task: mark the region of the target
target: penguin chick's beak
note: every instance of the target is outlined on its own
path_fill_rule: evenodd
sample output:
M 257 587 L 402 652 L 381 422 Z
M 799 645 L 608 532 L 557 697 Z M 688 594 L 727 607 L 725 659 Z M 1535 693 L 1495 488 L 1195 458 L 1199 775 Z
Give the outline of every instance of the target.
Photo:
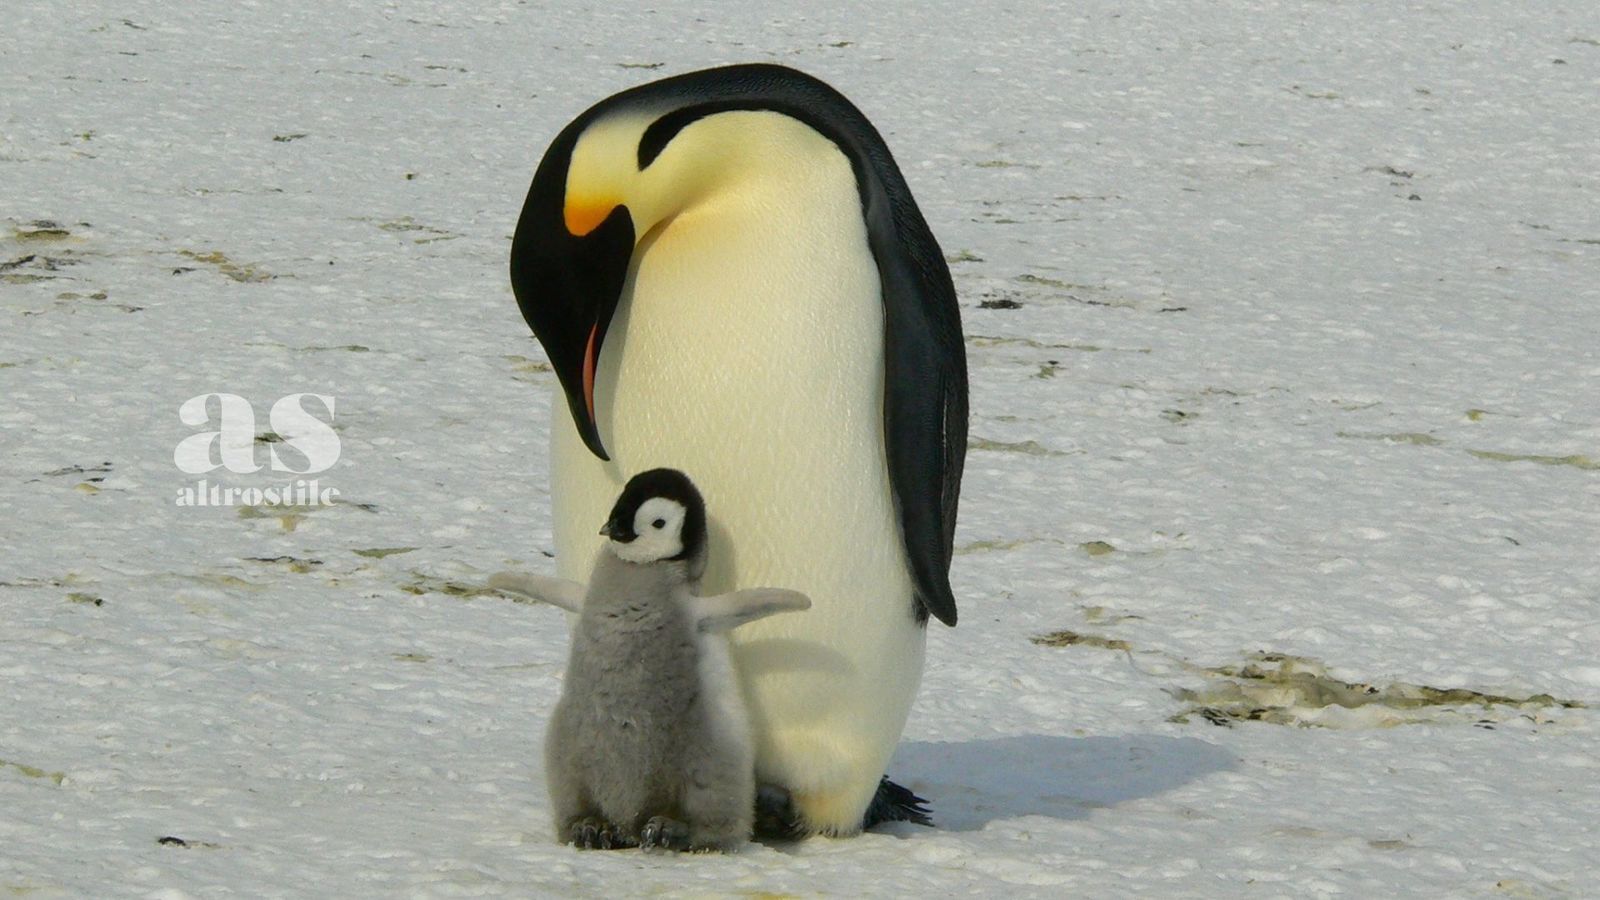
M 628 525 L 615 518 L 606 522 L 598 533 L 618 543 L 628 543 L 634 540 L 637 536 Z

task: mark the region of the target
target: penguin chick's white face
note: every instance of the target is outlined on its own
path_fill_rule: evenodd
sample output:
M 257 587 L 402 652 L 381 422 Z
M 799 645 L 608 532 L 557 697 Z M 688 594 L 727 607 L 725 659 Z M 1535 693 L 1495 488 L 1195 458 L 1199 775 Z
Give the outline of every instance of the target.
M 615 555 L 628 562 L 644 564 L 679 556 L 684 550 L 682 533 L 687 511 L 683 504 L 667 498 L 655 497 L 644 501 L 633 516 L 632 539 L 622 540 L 626 535 L 612 534 L 608 546 Z
M 627 562 L 643 564 L 666 560 L 688 561 L 697 580 L 703 563 L 706 540 L 706 518 L 703 498 L 687 476 L 675 469 L 659 468 L 636 474 L 625 486 L 600 533 L 610 539 L 607 545 L 614 555 Z

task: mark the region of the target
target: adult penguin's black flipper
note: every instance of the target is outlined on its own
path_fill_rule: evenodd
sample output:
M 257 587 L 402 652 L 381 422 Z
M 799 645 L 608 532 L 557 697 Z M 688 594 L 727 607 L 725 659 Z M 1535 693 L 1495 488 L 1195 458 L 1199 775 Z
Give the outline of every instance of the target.
M 638 148 L 640 168 L 646 168 L 679 131 L 701 118 L 734 109 L 776 110 L 804 122 L 834 142 L 850 161 L 857 181 L 870 248 L 880 274 L 884 319 L 884 430 L 890 481 L 915 592 L 914 613 L 923 622 L 929 615 L 954 626 L 958 614 L 948 578 L 967 437 L 968 389 L 964 343 L 956 294 L 943 254 L 880 133 L 848 99 L 820 80 L 780 66 L 759 64 L 724 68 L 658 83 L 650 87 L 669 96 L 694 85 L 696 100 L 662 116 L 648 128 Z
M 967 438 L 968 390 L 964 345 L 955 293 L 943 255 L 893 165 L 867 202 L 868 236 L 881 274 L 885 317 L 885 435 L 890 477 L 917 596 L 918 617 L 932 616 L 953 627 L 958 615 L 948 576 Z

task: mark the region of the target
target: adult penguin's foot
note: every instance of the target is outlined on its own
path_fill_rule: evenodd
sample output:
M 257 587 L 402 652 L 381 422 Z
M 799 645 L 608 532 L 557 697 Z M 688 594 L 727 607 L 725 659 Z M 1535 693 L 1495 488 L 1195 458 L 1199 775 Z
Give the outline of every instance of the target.
M 812 833 L 795 806 L 789 790 L 770 784 L 760 786 L 757 793 L 753 832 L 758 839 L 779 840 L 797 840 Z M 863 830 L 883 823 L 902 821 L 933 828 L 928 801 L 884 776 L 863 817 Z
M 755 836 L 759 839 L 784 840 L 796 840 L 810 833 L 794 804 L 790 791 L 777 785 L 763 784 L 757 790 L 753 828 Z

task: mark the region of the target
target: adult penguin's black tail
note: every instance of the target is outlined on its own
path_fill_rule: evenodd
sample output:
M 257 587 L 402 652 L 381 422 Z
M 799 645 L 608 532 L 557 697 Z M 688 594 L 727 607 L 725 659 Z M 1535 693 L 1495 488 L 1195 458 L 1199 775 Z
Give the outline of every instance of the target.
M 918 796 L 910 790 L 889 780 L 885 775 L 864 815 L 864 829 L 886 822 L 903 821 L 925 826 L 932 827 L 931 811 L 926 805 L 928 801 Z

